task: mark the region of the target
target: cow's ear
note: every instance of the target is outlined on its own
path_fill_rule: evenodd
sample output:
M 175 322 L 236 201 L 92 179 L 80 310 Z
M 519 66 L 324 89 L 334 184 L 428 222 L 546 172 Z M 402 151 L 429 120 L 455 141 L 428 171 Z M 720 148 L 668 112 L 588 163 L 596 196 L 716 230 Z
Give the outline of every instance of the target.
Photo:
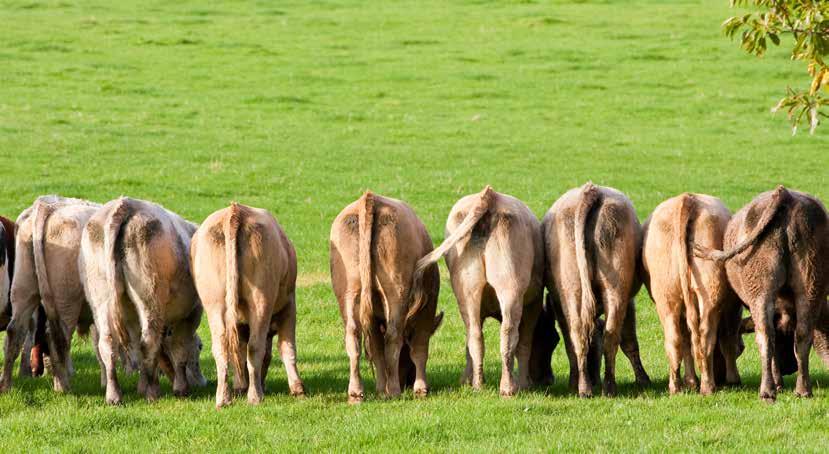
M 442 323 L 444 315 L 444 311 L 440 311 L 436 316 L 434 320 L 432 332 L 433 335 L 438 329 Z
M 754 323 L 751 317 L 745 317 L 741 322 L 740 329 L 740 333 L 743 334 L 754 333 L 755 329 Z

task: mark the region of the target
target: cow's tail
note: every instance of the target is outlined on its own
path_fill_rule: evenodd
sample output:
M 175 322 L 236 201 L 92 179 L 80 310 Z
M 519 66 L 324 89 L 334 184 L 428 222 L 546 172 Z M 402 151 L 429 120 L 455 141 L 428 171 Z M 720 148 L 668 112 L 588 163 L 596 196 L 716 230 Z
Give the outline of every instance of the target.
M 358 265 L 361 289 L 359 317 L 365 345 L 370 345 L 373 316 L 373 303 L 372 299 L 373 289 L 373 281 L 371 257 L 371 247 L 375 200 L 372 192 L 368 191 L 361 197 L 358 203 Z M 367 355 L 370 355 L 370 349 L 366 348 Z
M 225 240 L 226 264 L 226 289 L 224 318 L 225 332 L 225 346 L 227 353 L 231 358 L 232 364 L 237 374 L 245 374 L 243 354 L 240 347 L 239 334 L 236 321 L 238 308 L 239 292 L 238 246 L 237 241 L 238 233 L 242 218 L 242 213 L 238 204 L 233 202 L 223 220 L 223 231 Z
M 752 246 L 757 242 L 758 238 L 762 235 L 784 203 L 790 196 L 789 192 L 780 184 L 772 194 L 770 202 L 762 214 L 757 224 L 754 228 L 744 240 L 729 251 L 721 251 L 705 247 L 695 243 L 694 246 L 694 252 L 697 257 L 720 262 L 728 260 Z
M 578 204 L 576 208 L 574 224 L 575 250 L 576 259 L 581 289 L 581 302 L 579 312 L 579 316 L 581 328 L 580 336 L 584 339 L 588 340 L 592 339 L 597 311 L 595 296 L 593 292 L 590 264 L 587 255 L 586 232 L 588 215 L 601 198 L 601 191 L 589 181 L 581 189 Z
M 59 364 L 63 364 L 64 360 L 63 355 L 68 349 L 68 340 L 60 319 L 48 277 L 44 249 L 46 224 L 50 215 L 54 212 L 56 206 L 40 201 L 36 201 L 33 212 L 33 220 L 32 238 L 34 265 L 42 306 L 46 316 L 46 324 L 50 333 L 55 348 L 50 350 L 51 359 Z
M 465 216 L 463 220 L 449 236 L 443 241 L 441 245 L 425 256 L 418 260 L 414 270 L 411 290 L 414 296 L 412 305 L 407 314 L 407 321 L 416 315 L 422 307 L 425 301 L 425 296 L 423 290 L 423 279 L 426 269 L 433 265 L 461 240 L 468 236 L 476 225 L 491 208 L 496 193 L 488 184 L 478 196 L 478 200 Z
M 688 234 L 690 219 L 696 206 L 696 202 L 693 195 L 684 192 L 679 198 L 679 217 L 677 225 L 677 233 L 674 239 L 675 243 L 672 248 L 672 252 L 674 256 L 673 262 L 677 269 L 682 293 L 687 315 L 698 324 L 700 310 L 694 303 L 691 292 L 689 255 L 688 246 Z
M 122 348 L 129 350 L 131 344 L 129 332 L 124 325 L 125 314 L 119 300 L 118 289 L 118 281 L 120 277 L 117 271 L 116 245 L 123 225 L 132 213 L 132 207 L 129 199 L 121 196 L 110 211 L 104 223 L 104 248 L 106 267 L 105 274 L 110 293 L 109 313 L 111 326 Z

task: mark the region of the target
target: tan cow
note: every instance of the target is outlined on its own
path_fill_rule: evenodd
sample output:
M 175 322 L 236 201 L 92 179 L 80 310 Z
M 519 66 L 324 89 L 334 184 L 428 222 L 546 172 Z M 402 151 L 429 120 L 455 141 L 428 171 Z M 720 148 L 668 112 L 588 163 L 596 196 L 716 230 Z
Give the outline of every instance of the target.
M 439 281 L 438 267 L 434 265 L 424 267 L 421 279 L 415 282 L 413 276 L 417 260 L 430 252 L 433 246 L 425 227 L 411 208 L 404 202 L 366 192 L 363 196 L 343 209 L 333 223 L 330 236 L 330 265 L 333 290 L 338 300 L 340 312 L 345 326 L 345 344 L 350 363 L 348 398 L 350 403 L 360 403 L 365 396 L 359 369 L 361 338 L 365 346 L 367 356 L 374 366 L 377 393 L 391 397 L 399 395 L 402 387 L 412 383 L 415 396 L 425 396 L 428 392 L 426 368 L 430 338 L 442 320 L 442 312 L 436 316 Z M 414 367 L 414 382 L 408 380 Z
M 570 385 L 582 397 L 592 396 L 592 384 L 598 377 L 598 366 L 591 375 L 588 359 L 592 351 L 601 345 L 605 361 L 604 395 L 616 395 L 615 357 L 620 344 L 633 365 L 637 383 L 646 386 L 650 381 L 639 359 L 636 337 L 634 297 L 641 286 L 637 271 L 637 263 L 641 246 L 641 228 L 631 201 L 620 191 L 587 183 L 583 187 L 570 190 L 556 201 L 542 220 L 542 229 L 547 260 L 546 285 L 552 295 L 554 310 L 561 329 L 570 364 Z M 603 312 L 605 317 L 603 324 L 598 318 Z
M 680 392 L 680 367 L 684 358 L 686 386 L 696 389 L 697 381 L 694 365 L 699 367 L 701 375 L 700 392 L 706 396 L 715 390 L 714 359 L 718 338 L 724 361 L 727 384 L 740 384 L 740 379 L 736 364 L 740 333 L 739 329 L 742 310 L 741 303 L 729 285 L 723 264 L 694 257 L 689 253 L 693 242 L 712 248 L 721 249 L 726 226 L 732 215 L 719 199 L 706 195 L 685 193 L 659 204 L 643 226 L 644 236 L 642 254 L 643 280 L 656 306 L 664 332 L 664 344 L 669 363 L 669 390 L 672 395 Z M 721 324 L 723 328 L 732 328 L 720 330 L 720 320 L 727 317 L 730 322 Z
M 207 315 L 212 337 L 212 349 L 217 368 L 216 408 L 220 408 L 232 402 L 227 385 L 228 357 L 235 371 L 234 387 L 240 392 L 247 391 L 249 403 L 258 404 L 262 401 L 267 368 L 270 361 L 273 336 L 278 333 L 279 350 L 287 372 L 289 388 L 292 395 L 304 395 L 304 388 L 296 367 L 295 331 L 296 327 L 296 308 L 295 285 L 297 274 L 296 254 L 293 246 L 274 217 L 268 211 L 234 203 L 229 207 L 209 215 L 193 236 L 190 248 L 191 265 L 195 284 Z
M 749 307 L 755 328 L 755 338 L 760 352 L 762 372 L 759 398 L 772 403 L 783 384 L 778 355 L 775 351 L 776 331 L 794 334 L 794 349 L 798 372 L 795 393 L 802 397 L 810 397 L 812 393 L 808 360 L 813 340 L 813 332 L 823 312 L 829 288 L 829 221 L 824 205 L 818 200 L 810 195 L 781 187 L 761 194 L 735 214 L 729 223 L 725 235 L 724 252 L 695 244 L 695 255 L 725 263 L 729 282 L 740 298 Z
M 168 351 L 173 368 L 173 392 L 180 397 L 189 391 L 186 375 L 187 360 L 195 355 L 199 347 L 195 332 L 200 322 L 202 309 L 190 272 L 189 253 L 190 239 L 198 227 L 158 205 L 144 201 L 122 197 L 106 204 L 90 218 L 83 232 L 79 268 L 86 296 L 92 307 L 99 338 L 98 344 L 100 357 L 106 372 L 106 401 L 110 404 L 120 404 L 122 396 L 115 369 L 119 344 L 135 352 L 141 364 L 139 391 L 151 402 L 159 396 L 158 369 L 159 354 L 163 347 Z
M 543 289 L 543 254 L 539 222 L 535 216 L 523 202 L 511 196 L 496 192 L 488 185 L 482 192 L 461 198 L 453 207 L 446 223 L 446 239 L 440 246 L 418 262 L 416 274 L 433 265 L 445 254 L 452 285 L 467 332 L 467 364 L 461 381 L 471 384 L 477 390 L 482 388 L 484 382 L 483 369 L 484 346 L 482 328 L 484 318 L 493 317 L 501 321 L 500 344 L 502 370 L 499 390 L 502 396 L 508 397 L 530 385 L 529 364 L 534 327 L 542 309 Z M 518 360 L 517 384 L 513 372 L 516 355 Z
M 71 367 L 70 348 L 72 336 L 83 313 L 89 313 L 77 267 L 82 231 L 88 220 L 101 205 L 83 200 L 56 196 L 41 196 L 19 216 L 17 222 L 15 277 L 11 289 L 12 319 L 9 325 L 5 348 L 5 360 L 2 379 L 0 379 L 0 391 L 8 390 L 11 385 L 13 364 L 20 352 L 21 346 L 29 328 L 29 321 L 39 306 L 43 307 L 48 328 L 48 343 L 54 390 L 60 392 L 69 391 Z

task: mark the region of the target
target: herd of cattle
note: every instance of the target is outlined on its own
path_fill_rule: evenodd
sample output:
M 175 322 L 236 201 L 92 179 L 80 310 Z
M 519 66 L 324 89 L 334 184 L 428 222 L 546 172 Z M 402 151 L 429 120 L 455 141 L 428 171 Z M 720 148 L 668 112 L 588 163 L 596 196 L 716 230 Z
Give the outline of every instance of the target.
M 435 249 L 425 226 L 406 203 L 367 192 L 337 215 L 330 233 L 330 274 L 345 329 L 345 348 L 350 362 L 349 403 L 365 399 L 359 364 L 363 350 L 375 369 L 377 394 L 395 396 L 409 386 L 418 397 L 428 394 L 426 367 L 430 340 L 443 319 L 437 308 L 440 279 L 437 263 L 444 255 L 466 332 L 466 367 L 461 380 L 478 390 L 484 385 L 482 320 L 490 316 L 500 321 L 501 395 L 510 396 L 523 388 L 552 382 L 551 358 L 561 333 L 570 366 L 569 385 L 581 397 L 591 396 L 604 360 L 603 394 L 616 394 L 615 359 L 619 347 L 630 361 L 638 384 L 651 382 L 639 358 L 634 298 L 644 283 L 654 301 L 663 327 L 671 394 L 685 386 L 709 395 L 717 386 L 741 383 L 735 360 L 743 352 L 742 333 L 754 331 L 761 359 L 760 398 L 773 402 L 785 375 L 797 372 L 796 395 L 810 397 L 809 353 L 813 343 L 823 362 L 829 365 L 829 221 L 823 203 L 809 195 L 781 187 L 760 195 L 733 216 L 717 197 L 686 193 L 661 203 L 642 226 L 629 199 L 617 190 L 588 183 L 561 196 L 540 222 L 523 202 L 489 188 L 458 200 L 448 216 L 445 241 Z M 159 398 L 159 372 L 169 377 L 175 395 L 187 395 L 189 387 L 206 385 L 198 363 L 202 344 L 196 332 L 204 310 L 207 314 L 217 372 L 216 407 L 245 392 L 249 403 L 261 402 L 275 335 L 292 396 L 305 394 L 295 363 L 297 253 L 271 213 L 235 203 L 212 214 L 199 226 L 152 202 L 122 197 L 103 205 L 73 198 L 42 196 L 14 222 L 0 217 L 0 327 L 7 330 L 0 392 L 10 389 L 14 362 L 21 355 L 20 375 L 42 374 L 46 355 L 55 391 L 68 392 L 73 368 L 69 349 L 74 332 L 91 335 L 108 404 L 119 404 L 123 398 L 115 368 L 119 362 L 126 373 L 139 372 L 138 391 L 151 401 Z M 227 388 L 228 363 L 233 367 L 233 393 Z M 742 319 L 744 305 L 752 317 Z

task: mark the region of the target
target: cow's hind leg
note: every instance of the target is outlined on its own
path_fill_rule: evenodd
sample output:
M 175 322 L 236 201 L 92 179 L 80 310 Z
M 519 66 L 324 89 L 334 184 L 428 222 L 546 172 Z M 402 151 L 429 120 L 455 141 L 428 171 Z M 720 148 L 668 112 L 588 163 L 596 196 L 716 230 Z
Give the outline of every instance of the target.
M 474 390 L 482 390 L 484 383 L 483 366 L 484 348 L 483 335 L 482 330 L 483 326 L 483 322 L 481 314 L 481 305 L 483 293 L 483 286 L 467 287 L 462 284 L 459 289 L 462 291 L 455 293 L 460 295 L 459 300 L 459 308 L 466 326 L 467 360 L 467 369 L 471 374 L 471 385 Z M 465 374 L 467 378 L 470 375 Z M 461 381 L 465 381 L 463 377 Z
M 605 361 L 603 391 L 604 395 L 609 396 L 615 396 L 617 392 L 616 375 L 615 371 L 616 361 L 616 355 L 619 349 L 621 338 L 622 329 L 627 311 L 627 307 L 628 301 L 627 297 L 620 295 L 617 289 L 610 289 L 604 292 L 603 297 L 606 318 L 605 322 L 603 340 L 603 348 Z
M 623 352 L 628 359 L 634 371 L 636 383 L 640 386 L 645 387 L 651 385 L 651 380 L 644 367 L 641 360 L 640 351 L 636 326 L 635 300 L 632 297 L 628 304 L 627 311 L 622 329 L 621 338 L 621 348 Z
M 387 373 L 384 335 L 379 322 L 373 322 L 370 328 L 371 334 L 366 341 L 365 347 L 367 355 L 374 369 L 375 383 L 375 389 L 378 396 L 385 396 L 387 388 Z
M 519 335 L 517 348 L 518 372 L 518 381 L 517 385 L 519 390 L 524 390 L 529 388 L 531 383 L 530 374 L 530 360 L 533 344 L 533 336 L 539 318 L 541 314 L 543 301 L 540 296 L 523 308 L 521 319 L 519 325 Z
M 706 395 L 710 395 L 715 391 L 714 362 L 714 353 L 717 343 L 717 335 L 719 322 L 721 315 L 719 307 L 715 307 L 711 304 L 705 304 L 703 308 L 698 329 L 698 334 L 697 339 L 698 343 L 695 347 L 696 362 L 699 366 L 701 378 L 700 389 L 701 394 Z M 702 295 L 697 295 L 698 300 L 701 300 Z
M 225 323 L 223 319 L 224 305 L 213 303 L 207 306 L 208 321 L 211 334 L 211 351 L 216 364 L 217 384 L 215 399 L 215 404 L 217 409 L 230 404 L 232 400 L 232 397 L 228 387 L 228 367 L 229 357 L 225 340 L 226 332 Z
M 500 349 L 502 364 L 501 378 L 499 387 L 501 396 L 511 398 L 517 391 L 514 374 L 514 363 L 520 336 L 519 330 L 523 312 L 523 292 L 515 289 L 501 289 L 495 288 L 502 316 L 500 334 Z
M 144 393 L 147 401 L 154 402 L 159 398 L 160 390 L 158 372 L 158 359 L 161 347 L 163 332 L 163 321 L 157 318 L 148 318 L 142 317 L 142 323 L 140 339 L 141 361 L 141 373 L 146 383 Z
M 737 359 L 742 352 L 742 340 L 740 329 L 742 314 L 742 306 L 740 302 L 733 301 L 728 303 L 723 309 L 718 328 L 718 345 L 724 359 L 725 371 L 725 384 L 729 386 L 741 385 L 741 378 L 736 363 Z
M 7 327 L 4 356 L 4 366 L 2 376 L 0 379 L 0 392 L 8 391 L 12 383 L 12 372 L 15 361 L 20 354 L 21 346 L 28 333 L 33 313 L 39 304 L 37 295 L 23 299 L 12 300 L 12 318 Z
M 344 337 L 346 351 L 349 358 L 349 369 L 348 402 L 353 404 L 362 402 L 364 398 L 364 390 L 359 367 L 361 352 L 361 338 L 360 327 L 358 322 L 357 305 L 360 291 L 358 287 L 357 289 L 348 289 L 344 297 L 345 317 L 345 333 Z
M 668 378 L 668 388 L 671 395 L 677 394 L 681 391 L 680 378 L 680 374 L 682 358 L 682 332 L 680 324 L 682 323 L 680 315 L 674 308 L 679 307 L 679 301 L 669 301 L 667 297 L 657 297 L 657 311 L 663 328 L 664 338 L 664 346 L 669 365 Z
M 381 289 L 385 303 L 387 318 L 383 341 L 386 383 L 385 392 L 387 397 L 398 397 L 401 393 L 400 372 L 399 368 L 400 362 L 400 356 L 403 344 L 403 333 L 407 307 L 406 300 L 408 289 L 394 285 L 384 285 Z
M 761 399 L 770 403 L 775 401 L 776 397 L 776 385 L 774 375 L 773 366 L 775 351 L 774 336 L 775 338 L 775 330 L 773 322 L 775 297 L 774 294 L 764 294 L 757 297 L 750 304 L 751 313 L 755 326 L 755 338 L 761 358 L 761 382 L 759 394 Z
M 104 370 L 106 383 L 106 395 L 105 399 L 107 404 L 114 405 L 120 404 L 122 400 L 122 392 L 117 378 L 116 365 L 118 354 L 108 316 L 106 305 L 99 309 L 97 318 L 96 316 L 98 332 L 98 349 Z
M 580 301 L 577 293 L 564 293 L 562 300 L 562 308 L 565 313 L 566 323 L 562 325 L 566 346 L 569 340 L 568 358 L 572 350 L 571 365 L 571 387 L 572 385 L 574 368 L 576 375 L 576 387 L 579 397 L 586 398 L 593 396 L 593 383 L 590 377 L 589 368 L 589 358 L 591 339 L 596 331 L 587 332 L 586 325 L 587 320 L 582 320 L 579 313 Z
M 294 295 L 291 295 L 291 301 L 288 307 L 283 309 L 283 313 L 279 316 L 277 329 L 278 337 L 278 344 L 280 355 L 286 371 L 289 388 L 291 395 L 296 396 L 303 396 L 305 392 L 304 386 L 297 369 L 296 362 L 296 341 L 295 337 L 296 325 L 296 305 Z
M 681 344 L 684 367 L 684 380 L 686 388 L 693 391 L 699 390 L 699 380 L 696 373 L 696 368 L 691 337 L 691 332 L 686 321 L 685 323 L 680 323 L 680 328 L 682 333 L 681 338 L 682 342 Z
M 569 365 L 569 390 L 573 393 L 577 393 L 579 388 L 579 381 L 578 364 L 571 335 L 570 326 L 567 319 L 563 314 L 561 306 L 556 303 L 555 312 L 556 320 L 561 330 L 562 338 Z
M 269 338 L 268 333 L 271 317 L 272 307 L 265 298 L 255 294 L 250 304 L 249 319 L 250 332 L 247 347 L 248 389 L 247 399 L 250 404 L 259 404 L 263 400 L 264 394 L 262 375 L 262 370 L 267 349 L 266 343 Z
M 795 394 L 800 397 L 812 397 L 812 388 L 809 371 L 809 355 L 813 340 L 814 322 L 820 312 L 821 299 L 809 299 L 804 296 L 798 295 L 796 302 L 796 316 L 797 316 L 794 340 L 794 351 L 797 363 L 798 370 L 795 388 Z
M 410 356 L 415 368 L 415 380 L 413 386 L 413 392 L 416 397 L 425 397 L 429 392 L 426 374 L 426 368 L 429 352 L 429 343 L 432 332 L 424 330 L 417 330 L 414 334 L 412 339 L 409 344 L 410 348 Z

